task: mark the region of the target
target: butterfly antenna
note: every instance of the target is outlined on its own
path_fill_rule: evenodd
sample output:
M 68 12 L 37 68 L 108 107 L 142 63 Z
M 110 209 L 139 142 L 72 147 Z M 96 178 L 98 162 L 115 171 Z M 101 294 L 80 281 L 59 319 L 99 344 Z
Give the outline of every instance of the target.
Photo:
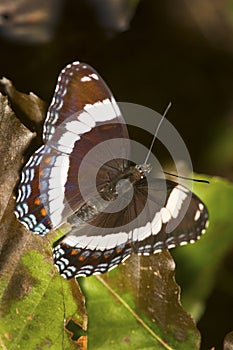
M 179 178 L 192 181 L 196 182 L 205 183 L 209 184 L 210 182 L 207 180 L 199 179 L 195 179 L 182 176 L 174 174 L 164 171 L 163 172 L 164 174 Z
M 158 132 L 163 121 L 171 106 L 171 102 L 169 102 L 168 106 L 166 108 L 166 110 L 165 110 L 159 123 L 154 134 L 153 140 L 152 140 L 150 148 L 144 162 L 144 165 L 146 165 L 150 155 L 156 139 L 158 134 Z

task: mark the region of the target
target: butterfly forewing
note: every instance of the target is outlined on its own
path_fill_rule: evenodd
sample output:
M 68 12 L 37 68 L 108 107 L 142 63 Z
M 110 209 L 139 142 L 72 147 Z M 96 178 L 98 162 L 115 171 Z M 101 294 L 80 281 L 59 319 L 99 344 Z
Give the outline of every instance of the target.
M 59 76 L 52 101 L 48 111 L 47 117 L 44 124 L 44 133 L 43 137 L 45 143 L 53 135 L 57 127 L 65 121 L 69 116 L 89 108 L 93 108 L 100 103 L 111 103 L 115 111 L 115 115 L 124 123 L 123 117 L 121 117 L 119 109 L 111 92 L 105 83 L 96 71 L 91 67 L 89 65 L 78 62 L 74 62 L 66 66 L 61 72 Z M 85 121 L 85 117 L 89 119 L 87 115 L 83 115 L 83 121 Z M 125 128 L 124 132 L 125 132 L 127 138 L 127 129 Z
M 121 158 L 111 160 L 104 166 L 99 166 L 99 160 L 97 156 L 90 158 L 82 172 L 79 171 L 81 163 L 90 150 L 94 149 L 96 154 L 102 150 L 96 150 L 97 145 L 116 137 L 123 139 L 128 139 L 128 133 L 124 120 L 116 103 L 109 89 L 99 75 L 90 67 L 81 63 L 75 62 L 63 70 L 59 76 L 53 99 L 48 111 L 44 126 L 44 139 L 45 145 L 29 159 L 22 172 L 15 212 L 20 221 L 26 225 L 28 229 L 36 233 L 44 234 L 61 225 L 72 212 L 78 210 L 84 201 L 80 188 L 80 181 L 83 185 L 83 192 L 91 196 L 95 180 L 97 189 L 101 188 L 110 177 L 123 171 L 126 157 L 129 151 L 127 145 L 121 145 Z M 110 142 L 102 148 L 107 159 L 111 159 L 114 152 Z M 93 179 L 93 169 L 100 167 L 96 179 Z
M 43 192 L 47 190 L 46 188 L 40 188 L 40 165 L 45 153 L 44 145 L 31 156 L 31 157 L 24 168 L 21 175 L 21 181 L 18 188 L 18 195 L 16 203 L 15 213 L 18 219 L 31 231 L 35 233 L 44 234 L 48 233 L 52 228 L 52 224 L 50 218 L 47 213 L 45 206 L 42 199 L 43 195 Z M 50 169 L 47 169 L 48 174 Z

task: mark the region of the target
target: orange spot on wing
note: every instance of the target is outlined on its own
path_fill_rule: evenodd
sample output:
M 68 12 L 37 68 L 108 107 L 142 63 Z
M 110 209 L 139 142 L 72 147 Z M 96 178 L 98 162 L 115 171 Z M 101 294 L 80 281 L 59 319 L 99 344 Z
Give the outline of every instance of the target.
M 36 198 L 34 202 L 34 204 L 39 205 L 41 204 L 41 200 L 38 198 Z
M 119 247 L 116 251 L 118 255 L 119 254 L 122 253 L 122 249 L 120 248 Z
M 83 256 L 79 256 L 78 260 L 80 261 L 84 261 L 85 259 L 85 257 Z
M 78 251 L 74 249 L 71 251 L 71 255 L 77 255 L 78 253 Z
M 46 222 L 46 223 L 49 227 L 50 224 L 50 227 L 52 223 L 51 220 L 48 219 Z
M 92 255 L 93 259 L 98 259 L 99 257 L 99 255 L 98 254 L 94 254 Z
M 44 209 L 43 207 L 40 211 L 40 212 L 42 216 L 46 216 L 47 214 L 45 207 Z

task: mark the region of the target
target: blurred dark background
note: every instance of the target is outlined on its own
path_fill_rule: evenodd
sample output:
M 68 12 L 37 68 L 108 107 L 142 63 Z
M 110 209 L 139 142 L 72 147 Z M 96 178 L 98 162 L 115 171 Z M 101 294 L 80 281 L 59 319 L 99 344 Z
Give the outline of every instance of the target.
M 0 4 L 0 75 L 9 78 L 18 90 L 25 92 L 33 92 L 43 99 L 49 102 L 52 96 L 57 76 L 65 65 L 75 60 L 79 60 L 92 65 L 109 85 L 117 100 L 144 105 L 162 113 L 168 103 L 172 101 L 173 106 L 169 113 L 169 119 L 182 136 L 189 150 L 193 163 L 193 167 L 196 172 L 222 176 L 230 180 L 233 179 L 233 40 L 233 2 L 216 0 L 176 0 L 172 1 L 134 0 L 97 1 L 93 0 L 51 0 L 46 2 L 41 0 L 2 0 Z M 233 328 L 233 323 L 230 318 L 233 313 L 233 299 L 219 294 L 217 279 L 216 286 L 206 305 L 206 311 L 198 325 L 203 337 L 202 349 L 209 349 L 212 345 L 221 346 L 224 335 Z M 232 254 L 225 259 L 232 279 Z M 216 318 L 222 326 L 212 332 Z M 226 320 L 226 309 L 230 316 Z M 215 305 L 214 314 L 211 305 Z

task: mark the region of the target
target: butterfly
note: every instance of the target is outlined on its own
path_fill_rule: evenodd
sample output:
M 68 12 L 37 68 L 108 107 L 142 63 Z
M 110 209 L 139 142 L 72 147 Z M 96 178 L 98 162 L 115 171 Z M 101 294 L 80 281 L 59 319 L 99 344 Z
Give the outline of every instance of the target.
M 65 223 L 69 223 L 70 231 L 57 242 L 53 248 L 54 263 L 61 275 L 67 279 L 101 273 L 111 270 L 127 259 L 132 253 L 147 255 L 196 241 L 205 232 L 208 221 L 208 212 L 203 202 L 193 193 L 181 184 L 163 178 L 153 177 L 150 164 L 134 164 L 130 159 L 130 143 L 126 123 L 110 90 L 96 71 L 88 65 L 80 62 L 74 62 L 65 67 L 59 75 L 53 98 L 44 123 L 43 134 L 43 145 L 32 155 L 22 171 L 15 211 L 18 220 L 34 233 L 44 235 Z

